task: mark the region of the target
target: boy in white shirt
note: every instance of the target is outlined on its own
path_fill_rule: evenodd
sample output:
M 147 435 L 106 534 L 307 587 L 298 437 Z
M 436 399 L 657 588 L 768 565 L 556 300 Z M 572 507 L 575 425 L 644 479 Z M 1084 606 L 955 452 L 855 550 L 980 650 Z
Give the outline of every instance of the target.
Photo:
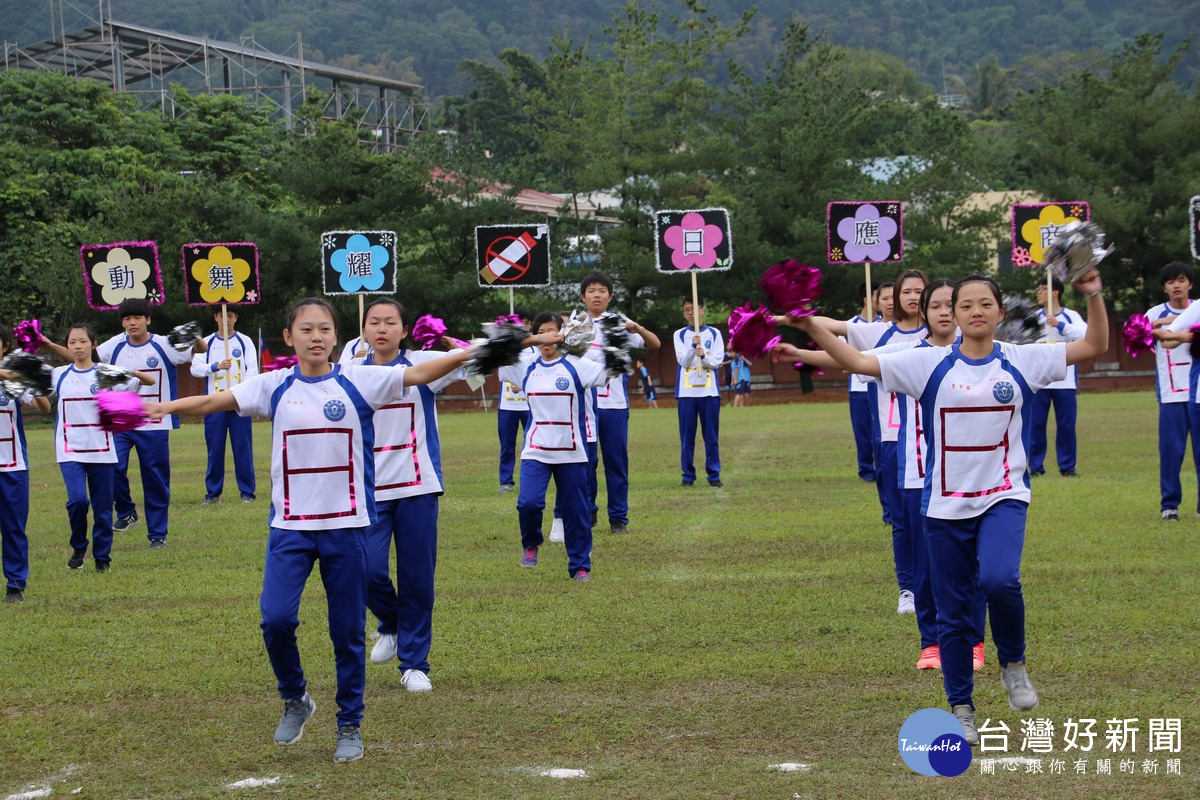
M 700 298 L 698 308 L 693 308 L 691 297 L 683 300 L 683 314 L 689 326 L 677 330 L 673 336 L 678 366 L 675 390 L 681 447 L 681 487 L 693 487 L 696 477 L 694 462 L 695 438 L 698 420 L 705 447 L 705 467 L 709 485 L 715 488 L 722 487 L 719 448 L 719 423 L 720 401 L 717 373 L 724 361 L 725 349 L 722 335 L 716 328 L 701 324 L 697 333 L 696 320 L 703 320 L 704 304 Z

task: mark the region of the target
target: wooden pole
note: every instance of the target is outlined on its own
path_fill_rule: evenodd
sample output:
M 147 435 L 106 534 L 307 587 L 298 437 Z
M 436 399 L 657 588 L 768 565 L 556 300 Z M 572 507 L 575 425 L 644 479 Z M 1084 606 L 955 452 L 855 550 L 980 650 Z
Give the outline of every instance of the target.
M 864 262 L 867 312 L 866 322 L 872 322 L 874 318 L 874 312 L 872 300 L 872 291 L 871 262 Z
M 698 289 L 697 270 L 690 270 L 691 281 L 693 312 L 693 322 L 696 335 L 699 336 L 701 323 Z
M 359 346 L 353 354 L 356 357 L 365 357 L 366 353 L 365 336 L 363 331 L 364 319 L 364 294 L 359 291 L 358 298 L 359 334 Z
M 508 287 L 509 303 L 509 310 L 510 315 L 515 314 L 515 308 L 514 289 L 511 285 Z

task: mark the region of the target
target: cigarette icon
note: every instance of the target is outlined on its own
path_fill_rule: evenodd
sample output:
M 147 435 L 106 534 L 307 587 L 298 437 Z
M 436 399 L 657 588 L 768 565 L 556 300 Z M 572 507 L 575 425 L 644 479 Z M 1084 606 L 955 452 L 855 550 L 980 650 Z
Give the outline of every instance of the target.
M 493 284 L 511 270 L 518 270 L 517 264 L 528 255 L 547 231 L 546 226 L 537 226 L 535 235 L 531 236 L 528 231 L 524 231 L 504 248 L 500 253 L 492 255 L 481 274 L 486 283 Z

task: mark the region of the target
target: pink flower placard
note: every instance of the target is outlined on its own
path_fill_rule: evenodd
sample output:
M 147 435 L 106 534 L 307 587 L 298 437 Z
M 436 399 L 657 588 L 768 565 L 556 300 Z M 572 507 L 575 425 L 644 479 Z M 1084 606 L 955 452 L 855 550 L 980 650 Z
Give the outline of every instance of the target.
M 732 268 L 732 238 L 728 211 L 723 208 L 706 208 L 693 210 L 659 210 L 655 212 L 656 236 L 656 259 L 658 271 L 666 273 L 724 271 Z

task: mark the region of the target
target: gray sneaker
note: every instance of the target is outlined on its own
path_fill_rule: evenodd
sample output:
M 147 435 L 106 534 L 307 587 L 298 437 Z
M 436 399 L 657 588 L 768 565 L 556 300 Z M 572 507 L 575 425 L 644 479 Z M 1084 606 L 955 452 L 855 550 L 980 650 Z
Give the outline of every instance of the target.
M 963 727 L 965 741 L 973 747 L 977 747 L 981 743 L 976 725 L 974 712 L 970 705 L 964 704 L 953 706 L 952 713 Z
M 334 756 L 334 761 L 339 763 L 357 760 L 363 758 L 363 747 L 360 725 L 342 725 L 338 727 L 336 750 Z
M 1024 662 L 1014 662 L 1002 667 L 1001 678 L 1002 685 L 1007 693 L 1010 708 L 1017 711 L 1024 711 L 1036 708 L 1039 703 L 1038 695 L 1029 679 Z
M 274 737 L 275 743 L 285 745 L 292 744 L 300 740 L 303 734 L 305 723 L 314 715 L 316 708 L 315 702 L 307 693 L 301 698 L 284 700 L 285 708 L 283 716 L 276 730 Z

